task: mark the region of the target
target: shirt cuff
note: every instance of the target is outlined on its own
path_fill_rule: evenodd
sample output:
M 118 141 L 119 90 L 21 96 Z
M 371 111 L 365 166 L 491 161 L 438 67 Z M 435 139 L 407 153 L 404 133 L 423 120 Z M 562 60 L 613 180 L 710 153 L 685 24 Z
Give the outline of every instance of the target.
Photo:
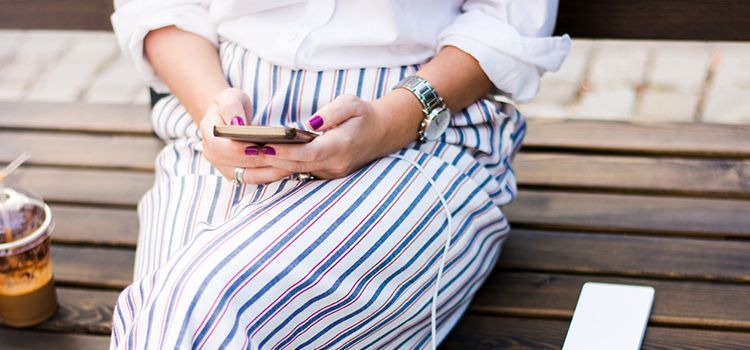
M 469 11 L 457 17 L 455 22 L 438 35 L 439 47 L 454 46 L 474 57 L 479 63 L 482 69 L 500 93 L 519 103 L 529 102 L 537 93 L 541 82 L 541 75 L 545 72 L 559 69 L 570 49 L 570 38 L 566 35 L 559 37 L 524 37 L 511 25 L 497 18 L 479 11 Z
M 158 77 L 153 68 L 144 55 L 144 39 L 150 31 L 173 25 L 182 30 L 204 37 L 215 46 L 218 46 L 218 35 L 207 11 L 197 3 L 176 5 L 172 2 L 141 1 L 137 0 L 119 7 L 111 17 L 111 21 L 119 44 L 123 52 L 130 56 L 134 62 L 137 70 L 149 86 L 159 93 L 168 93 L 170 88 Z

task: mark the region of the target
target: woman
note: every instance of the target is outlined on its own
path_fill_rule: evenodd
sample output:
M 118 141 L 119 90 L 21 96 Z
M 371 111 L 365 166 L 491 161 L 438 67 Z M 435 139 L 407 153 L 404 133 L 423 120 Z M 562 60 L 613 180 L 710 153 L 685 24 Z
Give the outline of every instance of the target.
M 524 121 L 512 106 L 483 97 L 499 92 L 516 101 L 527 101 L 535 95 L 543 72 L 557 69 L 569 49 L 568 37 L 540 37 L 551 34 L 556 10 L 555 0 L 437 1 L 398 0 L 174 1 L 118 0 L 112 20 L 122 48 L 132 55 L 140 71 L 157 91 L 172 93 L 153 107 L 154 130 L 167 144 L 156 160 L 156 183 L 138 204 L 141 229 L 136 256 L 135 282 L 120 295 L 115 312 L 111 348 L 434 348 L 457 322 L 495 262 L 509 227 L 499 207 L 515 197 L 515 179 L 509 163 L 524 136 Z M 285 125 L 323 132 L 313 142 L 300 145 L 253 145 L 212 136 L 213 125 Z

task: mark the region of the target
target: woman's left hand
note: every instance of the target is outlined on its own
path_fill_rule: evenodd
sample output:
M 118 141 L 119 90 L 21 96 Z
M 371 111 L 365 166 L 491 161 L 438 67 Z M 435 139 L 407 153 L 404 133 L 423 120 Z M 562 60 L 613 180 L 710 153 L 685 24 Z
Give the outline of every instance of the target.
M 269 144 L 262 148 L 263 159 L 269 166 L 285 169 L 294 173 L 310 173 L 319 179 L 328 179 L 345 177 L 373 160 L 385 156 L 407 144 L 409 140 L 401 140 L 405 134 L 389 130 L 387 110 L 382 100 L 366 101 L 350 95 L 342 95 L 324 107 L 308 121 L 311 129 L 325 132 L 307 144 Z M 415 129 L 412 135 L 416 136 Z

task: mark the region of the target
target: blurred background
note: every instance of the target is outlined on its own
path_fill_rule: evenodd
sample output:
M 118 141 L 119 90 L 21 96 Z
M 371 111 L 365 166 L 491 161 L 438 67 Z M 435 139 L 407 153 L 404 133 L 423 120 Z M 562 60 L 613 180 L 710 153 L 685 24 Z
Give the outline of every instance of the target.
M 591 119 L 643 122 L 696 122 L 742 124 L 750 123 L 750 46 L 747 42 L 655 41 L 637 40 L 599 40 L 573 39 L 573 49 L 560 71 L 545 75 L 538 97 L 530 104 L 522 106 L 522 111 L 532 118 Z M 139 78 L 132 65 L 120 51 L 113 34 L 107 31 L 0 29 L 0 102 L 31 101 L 134 104 L 147 105 L 149 101 L 148 90 Z

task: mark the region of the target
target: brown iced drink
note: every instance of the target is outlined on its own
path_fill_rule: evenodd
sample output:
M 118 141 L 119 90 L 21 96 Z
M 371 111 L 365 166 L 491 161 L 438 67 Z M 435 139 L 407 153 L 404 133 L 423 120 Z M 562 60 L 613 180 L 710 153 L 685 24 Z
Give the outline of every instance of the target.
M 42 202 L 28 199 L 16 192 L 15 199 L 24 198 L 23 201 L 12 203 L 12 210 L 8 210 L 8 204 L 0 215 L 0 281 L 0 318 L 5 325 L 16 327 L 28 327 L 42 322 L 52 316 L 57 308 L 57 302 L 52 271 L 49 234 L 52 228 L 52 221 L 50 209 Z M 5 194 L 12 190 L 5 188 Z

